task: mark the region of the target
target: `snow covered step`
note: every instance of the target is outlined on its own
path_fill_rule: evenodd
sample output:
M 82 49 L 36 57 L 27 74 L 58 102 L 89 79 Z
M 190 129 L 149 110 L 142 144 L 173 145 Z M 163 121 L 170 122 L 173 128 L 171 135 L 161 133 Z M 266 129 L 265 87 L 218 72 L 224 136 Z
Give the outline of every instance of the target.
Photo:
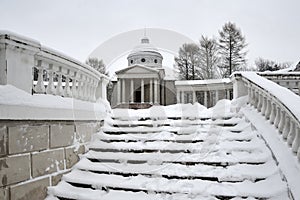
M 155 133 L 159 132 L 166 131 L 178 134 L 189 134 L 199 132 L 203 132 L 208 131 L 214 129 L 222 128 L 225 130 L 233 132 L 241 132 L 245 129 L 250 126 L 250 124 L 243 121 L 234 126 L 228 126 L 222 127 L 211 124 L 190 126 L 176 127 L 163 126 L 161 127 L 149 127 L 145 126 L 131 127 L 112 127 L 107 125 L 102 128 L 102 131 L 106 133 L 113 134 L 119 134 L 138 133 L 144 133 L 142 134 L 149 133 Z
M 71 184 L 84 186 L 85 187 L 89 186 L 95 189 L 100 189 L 104 188 L 118 190 L 130 191 L 130 190 L 138 192 L 141 191 L 147 192 L 170 193 L 177 193 L 193 195 L 203 195 L 207 196 L 212 195 L 217 196 L 232 197 L 236 196 L 245 197 L 251 196 L 261 198 L 268 198 L 275 197 L 283 193 L 287 193 L 287 186 L 278 173 L 271 176 L 264 180 L 256 182 L 246 181 L 234 183 L 229 183 L 225 182 L 219 183 L 214 181 L 198 180 L 182 180 L 170 179 L 159 177 L 147 177 L 142 175 L 127 177 L 116 175 L 99 174 L 87 171 L 83 171 L 74 169 L 70 173 L 63 176 L 63 180 Z
M 220 199 L 213 196 L 196 195 L 180 194 L 168 194 L 137 192 L 125 191 L 111 190 L 107 191 L 103 190 L 96 190 L 88 188 L 84 188 L 76 187 L 62 180 L 56 187 L 49 187 L 48 193 L 52 194 L 45 200 L 59 200 L 53 195 L 60 197 L 60 198 L 71 199 L 97 200 L 101 199 L 102 200 L 122 200 L 126 199 L 131 200 L 186 200 L 218 200 Z M 243 199 L 238 197 L 231 200 L 241 200 Z M 256 198 L 250 198 L 247 200 L 253 200 Z
M 88 145 L 89 149 L 99 151 L 113 151 L 111 152 L 120 151 L 136 151 L 141 152 L 146 151 L 181 152 L 209 152 L 222 151 L 226 152 L 237 151 L 247 151 L 249 152 L 263 150 L 265 146 L 262 140 L 257 139 L 259 138 L 254 138 L 248 142 L 249 141 L 224 141 L 220 142 L 217 138 L 203 142 L 185 144 L 187 143 L 177 143 L 176 141 L 168 142 L 161 141 L 147 142 L 137 141 L 139 142 L 111 142 L 95 141 Z
M 97 135 L 97 139 L 104 141 L 125 141 L 123 142 L 130 141 L 175 141 L 184 143 L 185 142 L 190 142 L 210 140 L 213 138 L 218 138 L 219 141 L 226 141 L 224 140 L 233 141 L 248 141 L 257 135 L 255 133 L 244 130 L 243 132 L 238 133 L 232 132 L 222 129 L 211 129 L 205 132 L 195 133 L 193 133 L 184 135 L 180 135 L 167 131 L 153 133 L 137 134 L 139 133 L 133 134 L 118 134 L 120 135 L 114 134 L 107 134 L 103 132 L 99 132 Z
M 144 121 L 132 120 L 112 120 L 111 122 L 107 123 L 112 126 L 123 127 L 127 127 L 146 126 L 150 127 L 165 126 L 176 126 L 178 127 L 196 125 L 207 125 L 212 124 L 210 125 L 229 126 L 233 126 L 240 122 L 242 120 L 239 118 L 231 118 L 224 120 L 220 119 L 214 120 L 210 119 L 202 120 L 172 120 L 168 119 L 164 120 L 148 120 Z
M 91 150 L 86 154 L 82 156 L 85 157 L 95 162 L 113 162 L 144 163 L 154 164 L 169 163 L 178 163 L 190 165 L 199 164 L 210 164 L 224 166 L 231 165 L 239 163 L 258 164 L 264 163 L 273 158 L 270 152 L 271 151 L 257 152 L 233 151 L 229 153 L 221 152 L 213 152 L 191 153 L 176 153 L 178 154 L 156 152 L 154 153 L 142 153 L 120 152 L 99 152 Z
M 100 173 L 119 174 L 124 176 L 139 175 L 137 174 L 154 176 L 152 175 L 160 176 L 168 178 L 187 179 L 192 179 L 213 180 L 221 182 L 235 182 L 247 180 L 256 181 L 264 179 L 278 172 L 275 162 L 271 160 L 266 163 L 262 164 L 253 165 L 245 164 L 239 164 L 231 165 L 226 167 L 200 164 L 190 166 L 182 164 L 167 163 L 163 163 L 159 165 L 155 164 L 142 163 L 142 164 L 117 163 L 101 162 L 92 162 L 86 158 L 83 158 L 76 164 L 74 168 Z
M 131 121 L 135 120 L 138 121 L 157 120 L 168 120 L 166 119 L 173 120 L 192 120 L 190 121 L 197 120 L 215 120 L 219 119 L 223 120 L 227 120 L 229 119 L 237 116 L 237 114 L 235 113 L 229 112 L 231 113 L 225 113 L 218 115 L 206 115 L 200 116 L 202 115 L 188 116 L 189 115 L 185 116 L 180 115 L 174 116 L 168 115 L 170 116 L 162 116 L 164 115 L 158 116 L 151 116 L 150 114 L 144 115 L 143 114 L 137 115 L 131 116 L 133 115 L 113 115 L 111 118 L 114 120 L 127 121 Z

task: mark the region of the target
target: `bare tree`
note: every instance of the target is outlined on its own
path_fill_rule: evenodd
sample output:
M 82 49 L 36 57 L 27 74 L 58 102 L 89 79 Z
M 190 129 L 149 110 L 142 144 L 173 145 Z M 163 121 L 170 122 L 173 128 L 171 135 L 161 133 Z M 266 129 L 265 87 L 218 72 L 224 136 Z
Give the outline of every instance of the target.
M 196 44 L 192 43 L 188 43 L 190 44 L 183 44 L 181 48 L 180 46 L 178 57 L 175 57 L 176 67 L 178 68 L 179 72 L 179 78 L 183 80 L 191 80 L 200 79 L 197 77 L 199 66 L 198 68 L 199 62 L 199 48 Z
M 218 66 L 220 62 L 220 59 L 218 53 L 219 53 L 217 41 L 214 38 L 210 39 L 206 37 L 202 36 L 199 43 L 199 51 L 200 57 L 199 55 L 200 71 L 199 69 L 201 79 L 214 79 L 219 77 L 218 70 Z
M 262 58 L 259 58 L 255 60 L 255 64 L 257 68 L 257 70 L 261 72 L 266 71 L 276 71 L 278 70 L 287 68 L 291 66 L 291 63 L 289 62 L 285 62 L 281 63 L 274 61 Z
M 222 64 L 220 67 L 222 69 L 223 73 L 223 77 L 229 77 L 233 71 L 241 70 L 241 68 L 245 66 L 246 62 L 246 57 L 247 51 L 245 51 L 245 47 L 247 46 L 245 39 L 245 38 L 242 34 L 240 29 L 236 27 L 237 26 L 233 23 L 229 22 L 223 26 L 221 31 L 219 31 L 220 38 L 219 39 L 219 45 Z
M 106 67 L 102 59 L 100 60 L 97 58 L 88 58 L 88 61 L 87 59 L 86 64 L 90 65 L 92 67 L 98 71 L 103 74 L 106 74 L 107 75 L 106 71 Z

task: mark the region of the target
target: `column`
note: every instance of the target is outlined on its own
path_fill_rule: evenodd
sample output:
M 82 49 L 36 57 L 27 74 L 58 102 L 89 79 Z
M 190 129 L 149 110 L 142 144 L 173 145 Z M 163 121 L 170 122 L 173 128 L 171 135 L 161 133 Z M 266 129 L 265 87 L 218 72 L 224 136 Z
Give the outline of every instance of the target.
M 229 89 L 227 90 L 226 91 L 227 95 L 227 99 L 231 100 L 230 99 L 230 89 Z
M 158 96 L 158 90 L 157 85 L 158 87 L 157 80 L 158 79 L 154 79 L 154 104 L 158 104 L 158 98 L 157 100 Z
M 122 103 L 125 103 L 125 79 L 122 79 L 122 97 L 121 100 L 122 98 Z
M 130 102 L 133 103 L 134 101 L 134 83 L 132 78 L 130 81 L 130 92 L 131 98 Z
M 120 78 L 117 82 L 117 104 L 120 104 L 121 102 L 121 80 Z
M 152 105 L 153 101 L 153 81 L 154 80 L 150 79 L 150 82 L 149 85 L 150 83 L 149 94 L 150 92 L 149 97 L 149 101 Z
M 141 79 L 141 103 L 144 103 L 144 79 Z
M 184 95 L 184 91 L 181 91 L 181 103 L 185 103 Z
M 177 90 L 176 94 L 177 98 L 177 103 L 181 103 L 180 96 L 180 90 Z
M 193 101 L 193 103 L 196 103 L 197 102 L 196 97 L 196 91 L 192 91 Z
M 219 90 L 216 90 L 215 93 L 216 98 L 216 102 L 215 103 L 219 101 Z
M 208 100 L 207 95 L 208 95 L 206 90 L 205 92 L 204 90 L 204 106 L 207 107 L 208 105 Z

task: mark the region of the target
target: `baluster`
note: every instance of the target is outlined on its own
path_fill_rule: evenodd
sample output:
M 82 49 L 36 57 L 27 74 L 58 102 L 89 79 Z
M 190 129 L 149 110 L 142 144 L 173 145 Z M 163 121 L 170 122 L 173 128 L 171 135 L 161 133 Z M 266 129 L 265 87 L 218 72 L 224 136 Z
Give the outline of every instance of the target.
M 82 82 L 83 84 L 82 79 L 82 75 L 79 75 L 79 79 L 77 80 L 78 84 L 77 89 L 78 94 L 77 97 L 78 99 L 82 99 L 83 95 L 82 92 L 83 94 Z
M 276 105 L 275 104 L 271 102 L 271 101 L 270 99 L 271 104 L 271 108 L 270 121 L 271 124 L 275 124 L 274 123 L 276 116 Z
M 48 71 L 49 75 L 49 79 L 46 91 L 47 94 L 55 94 L 55 90 L 53 78 L 54 77 L 53 66 L 52 64 L 49 64 L 49 69 Z
M 73 98 L 77 98 L 78 94 L 77 85 L 77 79 L 76 81 L 77 72 L 74 72 L 74 76 L 72 78 L 72 96 Z
M 300 145 L 300 128 L 297 126 L 296 128 L 295 137 L 292 144 L 292 151 L 295 153 L 297 153 L 298 150 Z
M 270 118 L 272 108 L 271 101 L 270 99 L 266 98 L 267 107 L 266 108 L 265 117 L 268 121 Z
M 281 116 L 281 112 L 280 107 L 276 106 L 276 116 L 274 124 L 277 129 L 280 121 Z
M 281 132 L 282 134 L 283 130 L 285 123 L 285 113 L 282 109 L 281 114 L 281 116 L 279 126 L 278 128 L 280 134 Z
M 86 76 L 82 75 L 82 98 L 80 99 L 85 100 L 86 100 Z
M 92 89 L 92 101 L 95 102 L 96 100 L 96 91 L 98 84 L 98 80 L 94 79 L 92 83 L 93 84 Z
M 65 77 L 66 83 L 65 81 L 64 96 L 66 97 L 70 97 L 72 96 L 72 92 L 70 88 L 70 71 L 68 68 L 67 73 L 66 75 L 65 73 Z
M 258 93 L 254 88 L 254 108 L 256 108 L 257 110 L 258 106 Z
M 264 117 L 265 116 L 266 108 L 266 96 L 265 98 L 262 94 L 262 104 L 261 113 Z
M 251 88 L 251 103 L 254 107 L 255 105 L 255 92 L 254 88 Z
M 258 92 L 258 105 L 257 109 L 260 113 L 262 109 L 262 105 L 263 101 L 262 103 L 263 97 L 261 92 Z
M 90 101 L 90 79 L 87 75 L 86 79 L 85 84 L 86 82 L 86 90 L 85 92 L 86 96 L 86 100 L 89 101 Z
M 248 99 L 247 104 L 250 104 L 251 106 L 251 85 L 250 83 L 247 87 L 248 91 Z
M 282 135 L 284 140 L 286 140 L 290 131 L 290 117 L 288 116 L 286 116 L 286 120 L 283 131 Z
M 38 74 L 38 79 L 36 85 L 34 89 L 36 93 L 43 93 L 41 94 L 45 93 L 46 89 L 44 85 L 43 74 L 44 70 L 42 66 L 42 61 L 40 60 L 39 59 L 37 64 Z
M 87 85 L 87 91 L 88 101 L 92 101 L 92 92 L 91 94 L 92 90 L 92 80 L 91 76 L 88 80 Z
M 83 98 L 84 100 L 88 100 L 89 99 L 88 94 L 88 76 L 85 76 L 84 82 L 82 83 L 84 83 L 84 87 L 83 94 L 84 95 Z
M 287 139 L 288 144 L 291 145 L 292 145 L 295 135 L 296 129 L 296 124 L 294 123 L 297 123 L 292 120 L 289 121 L 293 122 L 289 125 L 291 126 L 290 129 Z
M 64 93 L 62 85 L 62 68 L 61 66 L 59 67 L 60 69 L 58 73 L 57 72 L 58 76 L 58 83 L 56 87 L 56 95 L 61 96 L 63 96 Z

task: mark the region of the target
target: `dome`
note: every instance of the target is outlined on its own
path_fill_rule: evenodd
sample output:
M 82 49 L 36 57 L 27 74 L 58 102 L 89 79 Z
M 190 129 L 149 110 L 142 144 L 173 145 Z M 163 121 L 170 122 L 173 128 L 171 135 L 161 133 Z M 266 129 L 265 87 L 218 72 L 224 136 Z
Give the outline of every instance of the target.
M 128 66 L 139 64 L 149 67 L 160 68 L 162 67 L 162 62 L 163 58 L 156 47 L 151 44 L 150 43 L 148 38 L 146 37 L 145 37 L 141 39 L 141 44 L 140 44 L 133 48 L 133 49 L 127 58 L 128 62 Z

